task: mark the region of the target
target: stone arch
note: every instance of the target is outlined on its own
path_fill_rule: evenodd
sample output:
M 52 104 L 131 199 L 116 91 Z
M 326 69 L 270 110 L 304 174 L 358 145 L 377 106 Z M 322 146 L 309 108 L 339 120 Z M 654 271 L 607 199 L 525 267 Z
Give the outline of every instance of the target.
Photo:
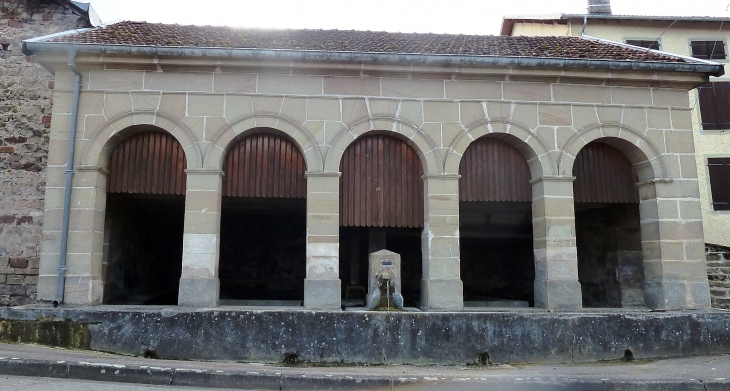
M 621 124 L 595 124 L 583 128 L 571 137 L 561 149 L 558 165 L 560 175 L 572 175 L 573 166 L 579 151 L 590 142 L 598 140 L 614 147 L 621 151 L 631 162 L 635 167 L 640 183 L 656 179 L 668 179 L 667 168 L 660 151 L 650 140 L 636 130 Z
M 339 171 L 341 158 L 349 145 L 362 135 L 374 131 L 380 131 L 397 137 L 403 140 L 416 151 L 422 163 L 425 174 L 442 172 L 443 159 L 434 140 L 411 122 L 394 117 L 386 116 L 375 116 L 361 119 L 347 126 L 333 138 L 325 159 L 324 166 L 325 171 Z
M 279 115 L 258 113 L 243 116 L 231 121 L 225 126 L 218 130 L 212 139 L 212 145 L 208 148 L 203 161 L 203 168 L 221 169 L 227 152 L 239 139 L 251 134 L 252 129 L 261 128 L 274 129 L 291 140 L 300 150 L 305 160 L 307 171 L 323 171 L 323 160 L 322 153 L 316 140 L 310 132 L 292 119 Z
M 88 135 L 84 132 L 83 140 L 86 144 L 81 151 L 80 166 L 96 166 L 106 169 L 112 152 L 125 138 L 137 132 L 154 129 L 165 131 L 174 137 L 183 148 L 187 162 L 187 168 L 202 168 L 202 155 L 195 136 L 192 131 L 177 118 L 163 112 L 135 112 L 131 111 L 115 116 L 106 123 L 95 129 Z
M 472 125 L 464 132 L 457 136 L 450 146 L 444 164 L 444 173 L 458 173 L 461 158 L 470 144 L 479 138 L 486 135 L 493 135 L 510 144 L 523 154 L 528 163 L 533 179 L 548 175 L 557 175 L 557 166 L 545 141 L 538 135 L 525 126 L 508 120 L 484 120 Z

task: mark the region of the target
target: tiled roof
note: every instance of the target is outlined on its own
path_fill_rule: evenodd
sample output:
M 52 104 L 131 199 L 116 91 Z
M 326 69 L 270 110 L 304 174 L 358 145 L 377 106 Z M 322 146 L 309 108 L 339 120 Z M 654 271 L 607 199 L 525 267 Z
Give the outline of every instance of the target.
M 371 31 L 264 29 L 249 29 L 209 26 L 188 26 L 127 21 L 75 34 L 55 38 L 50 42 L 66 42 L 129 45 L 143 45 L 177 47 L 212 47 L 254 49 L 273 49 L 381 53 L 487 56 L 505 56 L 576 59 L 621 60 L 663 62 L 685 62 L 682 58 L 574 37 L 521 37 L 375 32 Z

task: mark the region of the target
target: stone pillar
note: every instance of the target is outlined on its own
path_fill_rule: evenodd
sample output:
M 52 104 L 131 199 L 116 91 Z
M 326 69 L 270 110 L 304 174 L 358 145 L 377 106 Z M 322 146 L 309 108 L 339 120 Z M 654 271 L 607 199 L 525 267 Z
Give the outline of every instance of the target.
M 654 180 L 639 184 L 642 246 L 645 279 L 644 284 L 644 297 L 646 305 L 650 308 L 667 309 L 690 308 L 709 308 L 711 304 L 704 251 L 704 240 L 701 216 L 701 206 L 696 182 L 684 180 Z
M 535 307 L 551 309 L 576 309 L 582 307 L 581 287 L 578 278 L 578 272 L 573 191 L 574 177 L 545 176 L 531 181 L 533 194 L 532 211 L 534 252 L 535 256 L 535 271 L 534 294 Z
M 460 276 L 459 221 L 459 204 L 458 181 L 461 175 L 455 174 L 428 174 L 423 176 L 425 195 L 424 228 L 422 234 L 422 252 L 423 260 L 421 288 L 421 308 L 425 310 L 458 310 L 463 308 L 463 286 Z
M 341 309 L 341 283 L 339 276 L 339 172 L 310 172 L 305 173 L 307 180 L 307 221 L 306 256 L 306 277 L 304 283 L 304 306 L 308 308 L 337 310 Z
M 106 179 L 109 172 L 97 166 L 82 166 L 75 169 L 72 186 L 67 257 L 67 267 L 64 290 L 64 303 L 80 305 L 97 305 L 103 303 L 103 286 L 102 267 L 105 205 L 106 207 Z M 39 274 L 38 299 L 44 301 L 55 300 L 58 281 L 64 194 L 64 176 L 56 175 L 48 179 L 45 204 L 43 236 Z
M 222 171 L 215 169 L 186 169 L 187 179 L 185 205 L 185 214 L 183 244 L 182 271 L 179 288 L 178 305 L 183 306 L 208 307 L 214 307 L 218 305 L 220 286 L 218 275 L 220 239 L 220 231 L 222 180 L 223 175 Z

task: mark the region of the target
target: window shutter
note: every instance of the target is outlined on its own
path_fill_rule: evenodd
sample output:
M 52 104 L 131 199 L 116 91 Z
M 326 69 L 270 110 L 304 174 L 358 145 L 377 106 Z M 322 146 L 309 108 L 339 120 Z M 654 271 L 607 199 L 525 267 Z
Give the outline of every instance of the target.
M 713 209 L 717 211 L 722 210 L 730 210 L 730 158 L 708 158 L 708 168 L 710 179 Z
M 717 82 L 713 84 L 712 82 L 715 102 L 715 109 L 717 117 L 717 123 L 718 129 L 730 129 L 730 82 Z
M 708 83 L 698 87 L 698 91 L 703 130 L 714 130 L 719 129 L 717 125 L 718 122 L 716 106 L 713 87 L 713 83 Z
M 659 50 L 660 48 L 659 42 L 654 40 L 626 40 L 627 44 L 646 48 L 655 50 Z
M 698 87 L 698 91 L 703 130 L 709 130 L 730 129 L 730 82 L 713 82 Z
M 691 41 L 690 45 L 691 47 L 693 57 L 703 59 L 725 59 L 726 57 L 725 46 L 724 41 Z
M 692 41 L 690 44 L 692 52 L 692 56 L 696 58 L 707 59 L 708 57 L 707 46 L 705 41 Z
M 710 59 L 726 59 L 725 46 L 723 41 L 708 41 L 708 51 L 710 54 Z

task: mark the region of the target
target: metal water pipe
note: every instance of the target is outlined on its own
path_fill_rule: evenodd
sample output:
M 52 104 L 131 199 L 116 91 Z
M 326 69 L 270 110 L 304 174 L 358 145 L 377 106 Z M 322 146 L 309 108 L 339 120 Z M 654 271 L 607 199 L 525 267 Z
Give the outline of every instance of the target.
M 68 145 L 67 162 L 65 173 L 65 186 L 61 240 L 60 249 L 60 256 L 58 270 L 58 278 L 56 299 L 52 302 L 55 307 L 64 302 L 65 281 L 65 277 L 67 269 L 67 260 L 70 208 L 72 188 L 72 182 L 74 171 L 74 159 L 78 111 L 81 82 L 81 73 L 75 65 L 75 58 L 76 52 L 75 48 L 69 48 L 67 52 L 69 68 L 74 72 L 75 76 Z

